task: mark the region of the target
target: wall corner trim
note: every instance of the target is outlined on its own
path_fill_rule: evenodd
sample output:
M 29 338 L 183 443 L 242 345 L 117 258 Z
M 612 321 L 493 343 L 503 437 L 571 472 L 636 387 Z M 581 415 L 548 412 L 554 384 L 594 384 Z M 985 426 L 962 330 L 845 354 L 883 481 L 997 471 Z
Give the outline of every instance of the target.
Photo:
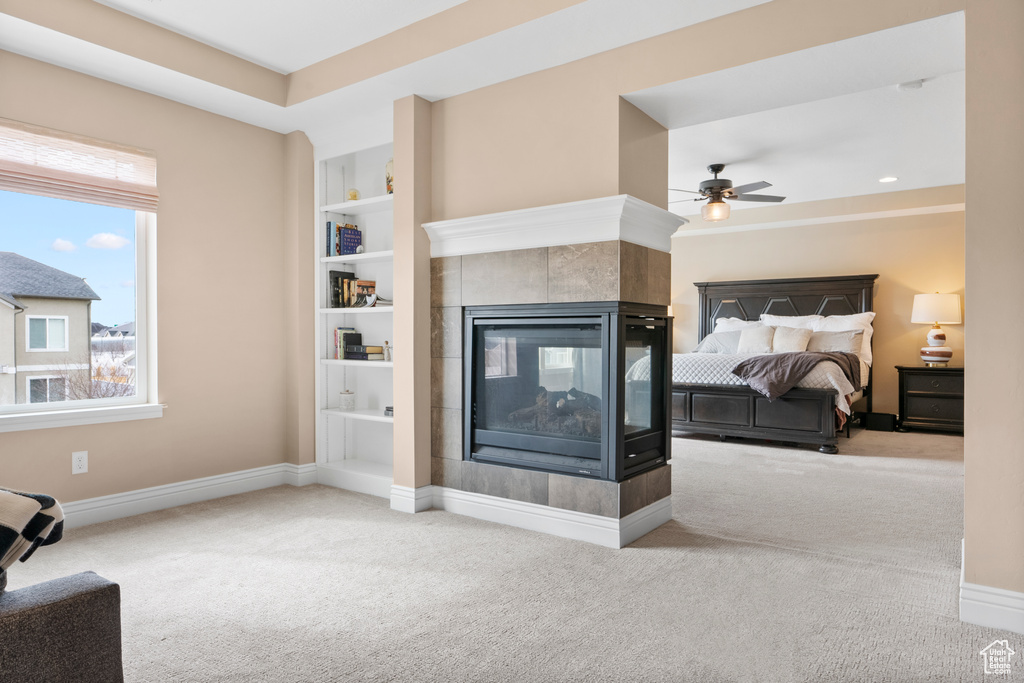
M 1024 634 L 1024 593 L 965 582 L 963 555 L 962 555 L 959 603 L 960 620 L 977 625 Z
M 481 494 L 433 486 L 433 507 L 451 512 L 489 521 L 618 549 L 631 543 L 670 520 L 672 515 L 671 498 L 666 497 L 621 519 L 605 517 Z
M 431 509 L 433 501 L 433 487 L 429 485 L 417 488 L 395 485 L 391 485 L 390 508 L 401 512 L 416 513 Z
M 193 503 L 287 484 L 297 486 L 316 483 L 317 472 L 315 464 L 303 465 L 283 463 L 268 466 L 142 489 L 61 504 L 65 517 L 65 527 L 69 529 Z

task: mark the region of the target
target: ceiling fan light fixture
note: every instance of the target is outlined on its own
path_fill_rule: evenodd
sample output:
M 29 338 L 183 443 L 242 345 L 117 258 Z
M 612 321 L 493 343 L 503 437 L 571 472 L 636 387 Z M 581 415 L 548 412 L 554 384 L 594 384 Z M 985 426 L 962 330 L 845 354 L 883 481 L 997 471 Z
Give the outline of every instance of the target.
M 730 208 L 728 204 L 720 198 L 714 198 L 706 204 L 702 206 L 701 210 L 702 220 L 709 222 L 715 222 L 727 219 L 730 215 Z

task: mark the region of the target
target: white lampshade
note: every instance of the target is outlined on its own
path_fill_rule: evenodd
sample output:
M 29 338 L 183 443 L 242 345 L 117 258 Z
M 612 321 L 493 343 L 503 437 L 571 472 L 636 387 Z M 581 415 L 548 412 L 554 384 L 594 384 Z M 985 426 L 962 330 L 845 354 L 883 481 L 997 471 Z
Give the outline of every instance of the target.
M 939 324 L 961 324 L 960 298 L 958 294 L 935 294 L 919 294 L 914 297 L 911 320 L 912 323 Z
M 702 206 L 701 213 L 703 220 L 710 222 L 720 221 L 729 218 L 730 214 L 730 208 L 728 204 L 721 199 L 713 199 L 706 204 Z

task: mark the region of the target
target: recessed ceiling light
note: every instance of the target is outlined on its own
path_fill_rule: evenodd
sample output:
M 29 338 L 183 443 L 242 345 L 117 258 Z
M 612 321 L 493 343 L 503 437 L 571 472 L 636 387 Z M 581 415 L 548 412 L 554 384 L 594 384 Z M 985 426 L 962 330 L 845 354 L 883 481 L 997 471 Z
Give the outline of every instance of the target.
M 878 182 L 883 183 L 887 183 L 894 182 L 898 180 L 898 177 L 891 176 L 888 176 L 880 178 Z

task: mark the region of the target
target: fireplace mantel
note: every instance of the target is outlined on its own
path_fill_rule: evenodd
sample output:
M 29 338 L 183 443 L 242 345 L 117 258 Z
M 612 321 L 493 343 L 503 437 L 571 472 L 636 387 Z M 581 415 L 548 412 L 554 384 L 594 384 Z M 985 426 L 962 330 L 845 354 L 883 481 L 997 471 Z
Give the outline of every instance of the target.
M 688 220 L 629 195 L 608 197 L 428 223 L 423 225 L 431 240 L 431 257 L 442 257 L 619 240 L 666 252 L 670 251 L 672 234 Z

